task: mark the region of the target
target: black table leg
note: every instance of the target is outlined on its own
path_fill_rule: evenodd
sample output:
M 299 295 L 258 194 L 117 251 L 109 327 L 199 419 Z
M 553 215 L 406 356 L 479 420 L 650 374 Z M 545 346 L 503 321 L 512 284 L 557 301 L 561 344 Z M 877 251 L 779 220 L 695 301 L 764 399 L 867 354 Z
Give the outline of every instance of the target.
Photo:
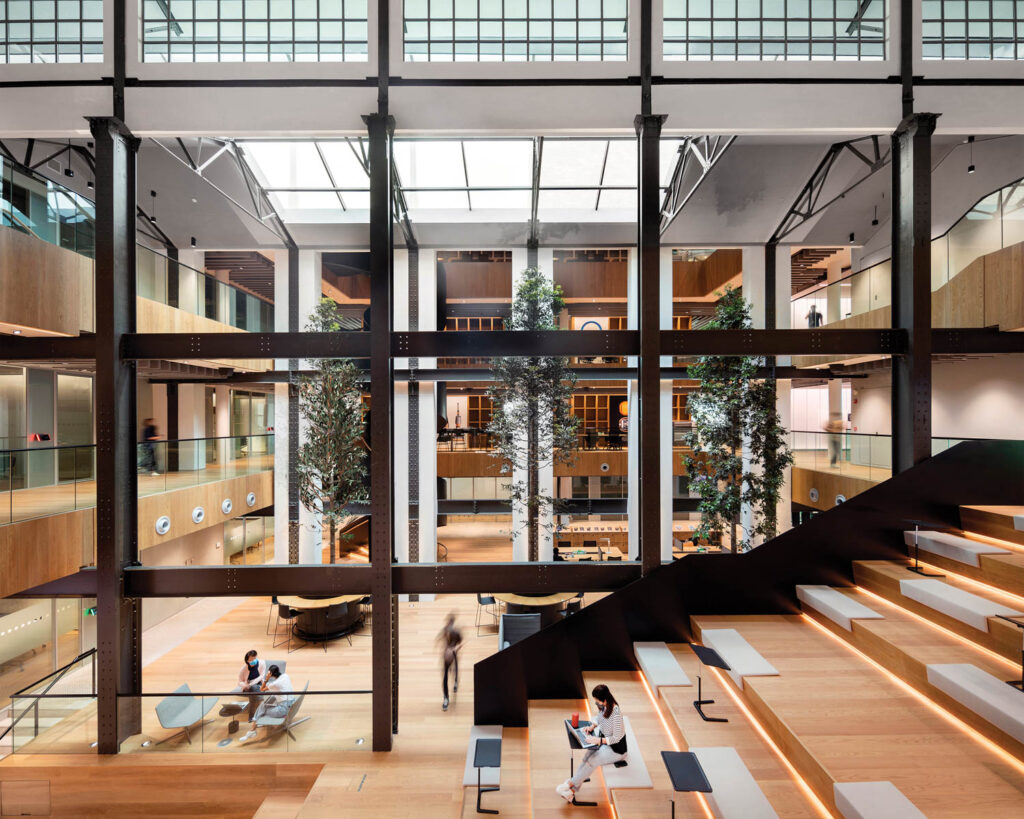
M 489 809 L 485 809 L 481 807 L 481 795 L 484 793 L 499 791 L 501 786 L 484 788 L 482 787 L 481 772 L 482 768 L 477 768 L 478 774 L 478 791 L 476 803 L 476 812 L 486 814 L 498 814 L 499 810 Z

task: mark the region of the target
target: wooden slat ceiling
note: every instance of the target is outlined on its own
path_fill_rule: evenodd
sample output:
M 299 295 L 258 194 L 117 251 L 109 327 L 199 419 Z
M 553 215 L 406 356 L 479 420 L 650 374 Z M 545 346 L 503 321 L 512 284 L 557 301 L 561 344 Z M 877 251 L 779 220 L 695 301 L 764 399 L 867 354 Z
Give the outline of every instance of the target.
M 832 256 L 839 252 L 840 248 L 803 248 L 791 256 L 791 278 L 792 284 L 791 291 L 794 295 L 825 280 L 827 275 L 827 263 Z
M 253 251 L 210 251 L 205 254 L 205 265 L 208 270 L 229 271 L 229 282 L 272 302 L 274 298 L 274 262 L 259 252 Z

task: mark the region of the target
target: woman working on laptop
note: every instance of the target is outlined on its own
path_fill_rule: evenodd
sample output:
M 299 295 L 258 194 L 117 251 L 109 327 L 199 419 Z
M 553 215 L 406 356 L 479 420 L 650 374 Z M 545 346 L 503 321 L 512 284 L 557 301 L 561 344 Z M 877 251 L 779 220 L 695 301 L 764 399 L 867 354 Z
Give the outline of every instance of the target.
M 600 684 L 591 691 L 595 701 L 596 711 L 593 723 L 583 729 L 595 744 L 587 751 L 580 766 L 575 775 L 556 788 L 557 792 L 567 801 L 572 802 L 583 784 L 598 767 L 618 762 L 623 759 L 627 751 L 624 722 L 619 706 L 606 685 Z

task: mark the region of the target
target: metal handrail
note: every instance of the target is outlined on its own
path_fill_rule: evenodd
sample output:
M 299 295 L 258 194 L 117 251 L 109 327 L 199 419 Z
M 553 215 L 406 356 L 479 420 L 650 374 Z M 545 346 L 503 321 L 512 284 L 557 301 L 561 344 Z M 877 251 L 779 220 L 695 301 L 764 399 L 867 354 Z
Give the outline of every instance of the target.
M 272 438 L 275 433 L 256 433 L 254 434 L 243 434 L 227 436 L 218 436 L 178 439 L 162 439 L 151 441 L 136 441 L 137 444 L 149 443 L 153 445 L 189 443 L 189 442 L 227 440 L 246 438 Z M 95 443 L 87 444 L 69 444 L 46 447 L 8 449 L 0 448 L 0 453 L 16 453 L 23 452 L 36 453 L 54 450 L 71 449 L 84 449 L 95 448 Z
M 72 661 L 66 665 L 18 691 L 11 695 L 12 711 L 14 706 L 14 699 L 19 696 L 32 697 L 34 701 L 22 711 L 0 735 L 0 741 L 11 731 L 30 710 L 35 710 L 35 735 L 38 736 L 38 711 L 39 699 L 46 696 L 50 690 L 67 674 L 70 669 L 84 659 L 97 653 L 94 648 L 80 654 Z M 24 695 L 25 691 L 39 685 L 50 676 L 55 677 L 40 694 Z M 87 695 L 73 695 L 78 697 L 85 696 L 95 696 L 95 662 L 93 668 L 93 679 L 92 692 Z

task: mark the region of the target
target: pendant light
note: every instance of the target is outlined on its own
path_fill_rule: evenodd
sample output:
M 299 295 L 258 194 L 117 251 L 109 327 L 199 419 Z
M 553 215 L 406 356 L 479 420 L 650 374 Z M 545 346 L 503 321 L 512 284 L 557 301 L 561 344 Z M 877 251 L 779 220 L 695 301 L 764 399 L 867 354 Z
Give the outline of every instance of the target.
M 967 140 L 969 147 L 970 156 L 969 159 L 969 164 L 967 169 L 967 173 L 971 174 L 975 173 L 976 168 L 973 159 L 973 148 L 975 137 L 970 135 Z
M 150 192 L 152 203 L 151 213 L 149 217 L 149 221 L 154 224 L 157 222 L 157 218 L 155 210 L 156 204 L 156 200 L 157 194 L 155 190 L 151 190 Z

